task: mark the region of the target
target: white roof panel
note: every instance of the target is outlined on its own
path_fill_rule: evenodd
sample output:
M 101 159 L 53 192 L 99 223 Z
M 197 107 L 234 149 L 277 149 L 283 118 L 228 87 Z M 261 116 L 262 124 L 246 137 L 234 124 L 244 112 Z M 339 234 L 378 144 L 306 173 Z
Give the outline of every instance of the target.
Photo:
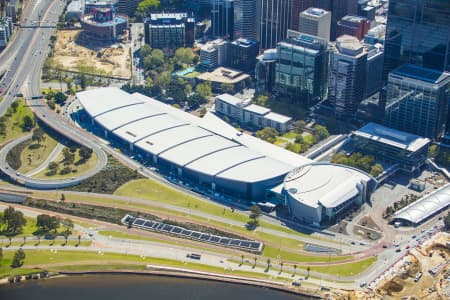
M 180 127 L 175 127 L 147 137 L 136 143 L 136 146 L 140 147 L 140 148 L 153 154 L 158 154 L 170 148 L 192 140 L 194 140 L 206 136 L 214 134 L 201 128 L 194 126 L 182 126 Z
M 222 101 L 231 105 L 236 106 L 242 103 L 243 101 L 244 100 L 237 97 L 233 96 L 229 94 L 222 94 L 217 96 L 216 95 L 216 99 L 218 99 Z
M 168 160 L 180 166 L 183 166 L 203 156 L 210 154 L 219 150 L 239 145 L 224 138 L 216 135 L 212 135 L 182 144 L 167 151 L 162 153 L 160 156 L 164 159 Z
M 134 97 L 128 93 L 116 87 L 108 87 L 99 89 L 83 91 L 76 94 L 81 103 L 90 116 L 95 117 L 102 113 L 122 107 L 129 106 L 135 104 L 142 103 L 143 101 Z
M 253 160 L 243 163 L 221 173 L 217 175 L 218 178 L 222 178 L 230 180 L 246 182 L 256 182 L 266 180 L 287 174 L 292 168 L 292 166 L 284 164 L 280 162 L 273 159 L 266 157 L 261 158 Z
M 265 118 L 275 122 L 281 123 L 283 124 L 288 122 L 292 120 L 292 118 L 288 117 L 287 116 L 272 112 L 269 112 L 268 114 L 264 116 Z
M 270 112 L 271 110 L 265 107 L 260 106 L 255 104 L 250 104 L 244 108 L 244 112 L 245 111 L 253 113 L 260 115 L 264 115 Z
M 154 109 L 145 103 L 141 103 L 116 109 L 106 113 L 104 113 L 95 118 L 97 122 L 101 124 L 106 128 L 110 130 L 114 130 L 128 123 L 148 117 L 160 114 L 165 114 L 165 112 L 161 112 L 160 110 Z
M 263 157 L 262 155 L 254 153 L 247 148 L 243 146 L 239 146 L 237 147 L 229 148 L 201 158 L 185 166 L 189 169 L 206 174 L 214 175 L 229 168 L 250 160 Z
M 336 207 L 340 204 L 348 200 L 357 194 L 362 182 L 368 182 L 371 178 L 362 172 L 345 166 L 324 163 L 322 164 L 315 164 L 304 166 L 290 173 L 285 180 L 285 190 L 289 193 L 291 197 L 302 203 L 311 207 L 317 207 L 319 203 L 326 207 L 331 208 Z
M 427 218 L 440 210 L 444 209 L 450 205 L 450 184 L 448 184 L 443 187 L 429 194 L 414 202 L 395 213 L 394 219 L 398 219 L 410 221 L 412 223 L 417 224 L 421 222 Z
M 121 127 L 112 132 L 118 136 L 131 143 L 134 143 L 139 140 L 145 137 L 160 131 L 166 130 L 173 127 L 180 126 L 188 124 L 184 122 L 174 118 L 167 114 L 162 115 L 158 115 L 140 120 Z

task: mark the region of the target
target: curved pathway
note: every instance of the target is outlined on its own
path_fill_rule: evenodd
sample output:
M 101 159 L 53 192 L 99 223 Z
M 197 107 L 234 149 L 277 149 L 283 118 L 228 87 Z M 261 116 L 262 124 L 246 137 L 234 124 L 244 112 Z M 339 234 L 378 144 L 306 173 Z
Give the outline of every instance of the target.
M 50 162 L 52 162 L 56 159 L 63 149 L 64 147 L 65 146 L 60 143 L 58 143 L 44 162 L 36 168 L 32 170 L 25 174 L 25 176 L 30 177 L 31 177 L 36 174 L 37 174 L 46 169 Z
M 8 163 L 6 159 L 8 153 L 19 144 L 31 139 L 32 134 L 28 134 L 10 142 L 3 147 L 0 151 L 0 170 L 10 178 L 16 182 L 27 187 L 42 189 L 56 189 L 68 187 L 78 184 L 82 181 L 98 173 L 107 164 L 107 156 L 102 150 L 97 147 L 93 149 L 97 156 L 97 164 L 93 169 L 86 173 L 75 177 L 64 179 L 36 179 L 20 173 L 13 169 Z

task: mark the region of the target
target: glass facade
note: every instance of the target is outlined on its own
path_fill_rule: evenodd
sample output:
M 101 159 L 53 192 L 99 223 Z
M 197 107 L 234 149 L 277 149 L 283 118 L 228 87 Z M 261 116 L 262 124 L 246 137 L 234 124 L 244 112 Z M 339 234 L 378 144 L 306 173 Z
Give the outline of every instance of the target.
M 292 100 L 302 102 L 308 104 L 313 104 L 326 98 L 327 89 L 328 53 L 326 42 L 322 39 L 302 34 L 297 38 L 290 38 L 278 44 L 277 49 L 278 55 L 275 78 L 277 92 L 291 96 Z
M 385 109 L 385 124 L 390 127 L 423 136 L 435 139 L 443 135 L 448 111 L 450 74 L 409 64 L 405 64 L 394 70 L 389 75 L 387 90 L 387 101 Z
M 383 78 L 387 80 L 389 72 L 402 64 L 407 63 L 443 71 L 450 71 L 450 0 L 389 0 L 389 6 L 385 47 L 385 58 Z

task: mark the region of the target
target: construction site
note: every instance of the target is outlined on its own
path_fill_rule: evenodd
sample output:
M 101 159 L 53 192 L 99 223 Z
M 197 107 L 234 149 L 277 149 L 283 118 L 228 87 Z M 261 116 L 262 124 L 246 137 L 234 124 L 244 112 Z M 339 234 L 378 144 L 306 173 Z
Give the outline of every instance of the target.
M 79 38 L 81 30 L 61 30 L 57 32 L 57 39 L 55 44 L 54 59 L 64 69 L 68 71 L 87 73 L 122 78 L 131 78 L 131 64 L 130 49 L 129 45 L 119 43 L 111 45 L 98 42 L 84 40 Z

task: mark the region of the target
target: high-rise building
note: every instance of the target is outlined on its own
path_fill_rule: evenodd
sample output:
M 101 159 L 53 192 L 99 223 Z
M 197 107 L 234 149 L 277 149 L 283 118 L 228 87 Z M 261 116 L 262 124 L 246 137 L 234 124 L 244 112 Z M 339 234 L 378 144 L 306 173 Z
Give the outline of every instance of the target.
M 259 45 L 257 41 L 248 39 L 241 39 L 243 38 L 232 41 L 229 45 L 229 49 L 228 56 L 229 62 L 228 66 L 232 68 L 240 70 L 248 73 L 250 72 L 254 72 L 256 63 L 256 58 L 259 52 Z
M 387 92 L 387 102 L 385 108 L 385 124 L 390 127 L 434 139 L 438 138 L 444 134 L 445 124 L 448 117 L 448 110 L 450 79 L 450 73 L 431 69 L 409 64 L 404 64 L 389 73 Z
M 336 39 L 336 25 L 339 20 L 343 17 L 348 14 L 357 14 L 358 0 L 292 0 L 292 16 L 291 29 L 298 30 L 300 13 L 310 7 L 314 7 L 324 9 L 331 12 L 331 23 L 330 40 L 333 41 Z
M 301 12 L 302 12 L 311 7 L 314 7 L 321 8 L 325 9 L 325 2 L 327 2 L 330 0 L 292 0 L 291 20 L 291 24 L 290 29 L 298 31 L 299 29 L 299 19 Z
M 272 92 L 274 88 L 277 58 L 277 49 L 269 49 L 264 51 L 264 53 L 257 58 L 258 60 L 255 70 L 256 88 L 256 93 Z
M 234 39 L 243 38 L 256 40 L 257 36 L 257 19 L 256 0 L 235 0 L 234 3 Z
M 276 91 L 280 94 L 288 96 L 293 100 L 307 104 L 313 104 L 325 99 L 327 91 L 327 83 L 328 61 L 329 54 L 327 48 L 327 42 L 321 38 L 289 30 L 287 39 L 277 44 L 277 51 L 278 55 L 276 68 L 275 85 Z
M 233 38 L 234 24 L 234 0 L 213 0 L 212 4 L 211 17 L 211 33 L 213 37 L 229 38 Z
M 348 35 L 355 36 L 358 40 L 362 40 L 367 33 L 370 28 L 370 23 L 368 19 L 364 17 L 357 16 L 351 15 L 347 15 L 337 22 L 337 37 L 344 35 Z
M 322 38 L 328 42 L 330 40 L 331 18 L 331 13 L 325 10 L 318 8 L 309 8 L 304 11 L 300 13 L 299 21 L 299 25 L 297 29 L 299 32 L 315 36 Z
M 120 13 L 125 14 L 131 16 L 135 14 L 138 5 L 141 0 L 118 0 L 117 6 L 119 14 Z
M 150 17 L 146 19 L 144 25 L 145 43 L 150 45 L 152 48 L 156 48 L 172 50 L 181 47 L 188 47 L 193 45 L 195 34 L 195 23 L 194 18 L 189 17 L 187 13 L 156 13 L 150 15 Z
M 260 42 L 260 48 L 265 49 L 274 48 L 279 41 L 285 39 L 288 28 L 289 30 L 291 15 L 291 0 L 257 0 L 257 38 Z
M 330 52 L 330 65 L 328 98 L 333 106 L 336 117 L 343 118 L 352 117 L 356 111 L 359 104 L 364 98 L 364 92 L 366 76 L 367 58 L 367 52 L 363 45 L 356 37 L 344 35 L 338 38 L 335 45 Z
M 229 42 L 221 39 L 217 39 L 208 43 L 201 47 L 200 52 L 200 66 L 209 71 L 215 69 L 216 67 L 228 65 L 228 61 L 227 56 L 228 52 Z
M 384 56 L 383 46 L 380 44 L 371 45 L 369 44 L 365 44 L 367 51 L 367 58 L 366 81 L 364 93 L 364 99 L 380 91 L 382 86 L 382 70 L 383 66 Z
M 450 1 L 446 0 L 389 0 L 389 4 L 385 48 L 385 59 L 383 77 L 385 81 L 388 77 L 388 73 L 402 64 L 407 63 L 443 71 L 450 71 Z

